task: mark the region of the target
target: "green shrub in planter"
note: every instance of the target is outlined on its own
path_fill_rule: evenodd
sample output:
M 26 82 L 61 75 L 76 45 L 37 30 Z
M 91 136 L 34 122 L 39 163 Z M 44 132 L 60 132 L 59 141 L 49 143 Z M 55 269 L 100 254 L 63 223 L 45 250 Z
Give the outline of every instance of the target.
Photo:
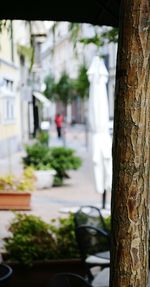
M 111 216 L 107 216 L 109 217 L 104 218 L 105 225 L 108 232 L 112 231 L 111 230 Z
M 41 168 L 42 170 L 45 169 L 53 169 L 56 171 L 56 175 L 54 181 L 54 186 L 59 186 L 63 184 L 63 180 L 68 177 L 67 171 L 70 170 L 74 170 L 78 169 L 81 165 L 81 160 L 79 157 L 75 156 L 75 151 L 71 149 L 62 147 L 59 147 L 49 148 L 46 146 L 37 143 L 31 146 L 26 146 L 26 151 L 27 155 L 23 159 L 24 166 L 31 166 L 38 170 Z
M 63 259 L 80 258 L 79 252 L 76 240 L 75 233 L 74 214 L 69 214 L 68 218 L 60 218 L 56 224 L 56 220 L 52 220 L 50 224 L 45 223 L 40 217 L 32 215 L 20 214 L 17 213 L 15 218 L 10 225 L 9 230 L 12 234 L 10 236 L 4 239 L 4 244 L 6 251 L 8 255 L 8 260 L 18 262 L 22 264 L 31 266 L 36 260 L 45 261 L 55 259 Z M 110 217 L 105 219 L 105 223 L 110 231 Z M 99 243 L 102 245 L 103 243 L 104 250 L 106 250 L 107 242 L 104 241 Z
M 39 142 L 39 143 L 43 145 L 48 146 L 49 140 L 49 133 L 46 131 L 39 131 L 37 134 L 37 139 Z
M 55 225 L 55 219 L 53 222 L 50 226 L 51 230 L 55 237 L 57 246 L 58 253 L 58 257 L 61 259 L 68 258 L 78 258 L 80 257 L 78 248 L 75 235 L 75 227 L 74 218 L 73 214 L 71 214 L 66 218 L 59 218 L 59 221 L 57 225 Z
M 8 260 L 18 262 L 25 265 L 31 266 L 34 261 L 38 260 L 45 261 L 53 259 L 58 259 L 80 258 L 79 253 L 76 241 L 75 234 L 75 229 L 73 215 L 71 214 L 66 218 L 60 218 L 58 223 L 56 224 L 56 220 L 52 220 L 50 225 L 46 223 L 39 217 L 33 215 L 19 214 L 17 212 L 15 217 L 10 225 L 9 230 L 11 233 L 10 237 L 4 238 L 4 244 L 6 251 L 8 255 Z
M 51 164 L 52 168 L 56 170 L 57 173 L 55 177 L 54 185 L 62 185 L 64 178 L 68 178 L 67 170 L 74 170 L 78 169 L 81 165 L 81 160 L 79 157 L 75 156 L 75 151 L 71 149 L 62 147 L 53 147 L 55 148 L 51 148 Z
M 13 235 L 4 239 L 4 245 L 6 250 L 8 254 L 8 259 L 27 265 L 32 265 L 33 261 L 38 260 L 44 260 L 53 259 L 57 257 L 57 247 L 55 241 L 52 234 L 50 230 L 50 226 L 37 216 L 32 215 L 20 214 L 16 214 L 15 218 L 11 224 L 9 230 Z
M 23 159 L 24 166 L 32 166 L 36 169 L 39 169 L 38 166 L 41 165 L 47 166 L 50 165 L 51 157 L 50 149 L 46 146 L 39 144 L 41 143 L 37 143 L 32 145 L 28 145 L 24 148 L 26 149 L 26 154 L 27 154 Z
M 102 237 L 99 241 L 99 245 L 101 249 L 101 251 L 105 251 L 109 249 L 110 243 L 105 237 Z M 106 232 L 107 230 L 110 234 L 111 230 L 111 216 L 107 216 L 109 217 L 104 218 L 105 228 L 106 226 Z
M 54 179 L 53 186 L 58 187 L 63 185 L 63 178 L 58 177 L 60 176 L 55 175 Z

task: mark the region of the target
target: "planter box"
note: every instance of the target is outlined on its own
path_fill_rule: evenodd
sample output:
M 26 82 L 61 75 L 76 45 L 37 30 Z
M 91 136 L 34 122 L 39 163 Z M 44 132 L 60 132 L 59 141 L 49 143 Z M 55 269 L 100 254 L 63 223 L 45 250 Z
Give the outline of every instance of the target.
M 31 194 L 27 192 L 18 192 L 20 191 L 16 192 L 7 192 L 3 191 L 5 192 L 0 192 L 0 210 L 30 210 L 31 208 Z
M 9 281 L 5 283 L 5 287 L 46 287 L 50 286 L 50 281 L 53 275 L 60 272 L 71 272 L 79 274 L 83 276 L 86 274 L 83 266 L 80 259 L 66 259 L 62 260 L 53 260 L 46 262 L 38 262 L 34 263 L 32 267 L 25 267 L 21 265 L 13 263 L 7 262 L 8 265 L 12 267 L 13 271 L 13 273 Z

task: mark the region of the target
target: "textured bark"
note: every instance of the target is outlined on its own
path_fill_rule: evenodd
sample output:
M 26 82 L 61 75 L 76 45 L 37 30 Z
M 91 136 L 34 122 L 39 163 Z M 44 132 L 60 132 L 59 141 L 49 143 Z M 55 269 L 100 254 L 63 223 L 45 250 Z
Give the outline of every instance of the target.
M 114 130 L 113 155 L 113 180 L 112 203 L 112 243 L 111 266 L 110 287 L 144 287 L 148 286 L 148 235 L 149 225 L 148 221 L 149 213 L 148 207 L 149 195 L 150 146 L 150 0 L 123 0 L 122 5 L 120 21 L 121 21 L 118 54 L 116 81 L 115 117 Z

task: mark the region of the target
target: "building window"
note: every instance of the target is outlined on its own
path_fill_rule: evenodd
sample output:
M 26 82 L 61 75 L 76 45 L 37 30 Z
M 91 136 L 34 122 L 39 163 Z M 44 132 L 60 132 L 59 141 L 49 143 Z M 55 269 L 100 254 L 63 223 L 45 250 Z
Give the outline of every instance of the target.
M 8 79 L 5 79 L 4 77 L 3 82 L 4 84 L 2 85 L 10 91 L 13 91 L 13 81 L 12 81 Z
M 2 84 L 0 88 L 0 103 L 1 121 L 2 124 L 10 124 L 14 123 L 16 117 L 15 108 L 15 104 L 16 98 L 14 92 L 13 93 L 14 87 L 14 83 L 12 80 L 5 78 L 3 78 Z
M 11 96 L 12 97 L 7 96 L 3 98 L 4 115 L 4 122 L 10 122 L 14 121 L 15 117 L 15 97 Z

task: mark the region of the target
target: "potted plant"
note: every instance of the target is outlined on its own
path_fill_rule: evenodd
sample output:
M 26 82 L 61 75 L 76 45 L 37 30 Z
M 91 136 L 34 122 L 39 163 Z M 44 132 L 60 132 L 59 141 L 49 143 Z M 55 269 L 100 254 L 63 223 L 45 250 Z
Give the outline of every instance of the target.
M 36 184 L 35 182 L 36 189 L 44 189 L 51 188 L 53 185 L 54 179 L 54 175 L 55 177 L 56 171 L 53 169 L 52 169 L 50 165 L 46 165 L 40 164 L 36 166 L 36 170 L 34 166 L 34 172 L 36 179 Z
M 80 167 L 82 162 L 80 158 L 79 157 L 75 155 L 75 151 L 73 149 L 62 147 L 55 147 L 51 148 L 51 164 L 52 168 L 56 170 L 56 174 L 54 180 L 54 186 L 61 186 L 66 178 L 69 178 L 68 171 L 71 170 L 76 170 Z
M 37 137 L 38 142 L 42 144 L 43 145 L 48 146 L 49 142 L 49 135 L 48 131 L 42 130 L 40 130 L 37 134 L 36 139 Z
M 24 170 L 22 176 L 18 177 L 13 175 L 1 176 L 0 179 L 0 210 L 30 210 L 31 208 L 31 191 L 33 191 L 34 187 L 34 182 L 35 178 L 34 177 L 33 170 L 30 166 Z
M 37 170 L 48 170 L 48 168 L 54 177 L 54 186 L 61 186 L 63 183 L 65 178 L 68 178 L 68 170 L 78 169 L 81 165 L 81 159 L 75 155 L 75 151 L 69 148 L 61 147 L 48 148 L 47 146 L 42 145 L 38 143 L 35 144 L 31 146 L 26 146 L 26 157 L 23 158 L 24 165 L 27 166 L 32 166 L 36 170 Z M 54 175 L 54 170 L 56 171 L 55 176 Z M 41 174 L 42 176 L 42 173 L 38 173 Z
M 49 224 L 45 222 L 38 216 L 23 214 L 16 214 L 16 217 L 12 221 L 9 228 L 10 234 L 8 238 L 4 238 L 4 244 L 5 252 L 3 255 L 4 261 L 8 263 L 12 267 L 14 272 L 10 282 L 10 286 L 20 287 L 21 286 L 39 287 L 48 286 L 51 276 L 58 272 L 67 272 L 65 271 L 74 272 L 85 276 L 85 271 L 79 256 L 77 245 L 75 240 L 74 223 L 72 215 L 67 218 L 58 220 L 58 222 L 53 221 Z
M 55 173 L 56 175 L 56 171 L 52 168 L 51 163 L 51 158 L 50 149 L 45 145 L 38 143 L 36 143 L 30 146 L 28 144 L 26 147 L 26 153 L 27 155 L 23 158 L 23 162 L 25 167 L 31 166 L 34 170 L 34 172 L 36 179 L 36 188 L 39 189 L 49 188 L 53 185 L 54 177 Z

